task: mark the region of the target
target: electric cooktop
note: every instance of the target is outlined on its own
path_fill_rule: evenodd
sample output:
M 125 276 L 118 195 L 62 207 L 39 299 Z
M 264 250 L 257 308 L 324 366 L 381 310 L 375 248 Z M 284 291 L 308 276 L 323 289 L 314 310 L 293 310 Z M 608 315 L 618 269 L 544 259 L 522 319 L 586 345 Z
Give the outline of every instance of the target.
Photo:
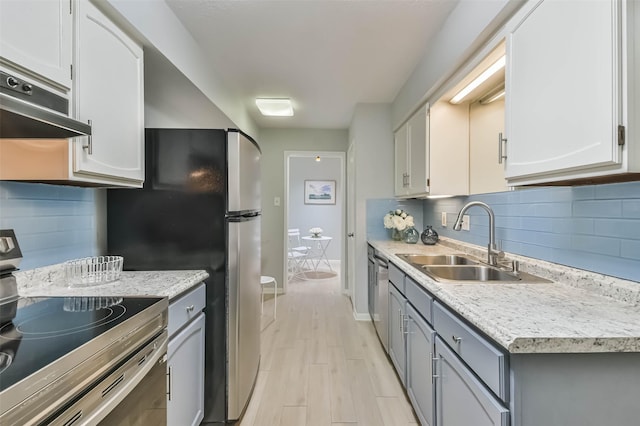
M 63 358 L 78 358 L 71 365 L 84 360 L 88 344 L 102 335 L 102 343 L 94 350 L 98 350 L 121 338 L 135 328 L 135 324 L 130 323 L 125 327 L 118 327 L 151 306 L 159 302 L 163 298 L 68 297 L 50 297 L 46 298 L 23 298 L 0 305 L 0 310 L 8 311 L 15 310 L 15 317 L 0 324 L 0 393 L 44 368 L 52 365 Z

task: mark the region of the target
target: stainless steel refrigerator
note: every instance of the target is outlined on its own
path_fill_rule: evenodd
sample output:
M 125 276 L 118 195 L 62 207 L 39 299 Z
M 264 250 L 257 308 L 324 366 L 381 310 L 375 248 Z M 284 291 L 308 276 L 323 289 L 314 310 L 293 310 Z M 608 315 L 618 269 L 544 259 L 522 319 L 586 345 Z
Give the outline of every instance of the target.
M 107 196 L 107 252 L 124 256 L 124 270 L 153 270 L 206 269 L 210 276 L 206 281 L 205 380 L 205 413 L 203 423 L 221 423 L 236 421 L 245 410 L 257 376 L 260 357 L 260 284 L 261 255 L 260 148 L 256 142 L 238 130 L 206 129 L 146 129 L 145 154 L 145 183 L 143 189 L 109 189 Z

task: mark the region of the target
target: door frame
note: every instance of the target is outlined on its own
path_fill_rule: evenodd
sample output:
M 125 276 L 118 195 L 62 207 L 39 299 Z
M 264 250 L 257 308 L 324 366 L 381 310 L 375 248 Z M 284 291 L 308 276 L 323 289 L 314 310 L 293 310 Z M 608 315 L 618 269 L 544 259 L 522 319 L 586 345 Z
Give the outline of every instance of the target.
M 356 205 L 355 207 L 356 193 L 355 177 L 356 173 L 356 147 L 355 140 L 352 140 L 348 147 L 347 156 L 347 192 L 346 206 L 347 216 L 346 221 L 347 261 L 346 269 L 347 273 L 346 281 L 344 290 L 349 294 L 354 312 L 355 314 L 355 278 L 356 274 L 355 269 L 356 262 L 355 237 L 355 217 Z
M 346 153 L 337 151 L 284 151 L 285 174 L 284 179 L 284 186 L 285 190 L 284 195 L 283 206 L 284 212 L 283 217 L 284 221 L 283 238 L 284 243 L 283 248 L 283 293 L 287 293 L 288 283 L 288 257 L 287 253 L 289 221 L 289 192 L 290 164 L 291 160 L 298 158 L 315 158 L 319 156 L 323 158 L 334 158 L 340 160 L 340 182 L 336 189 L 336 196 L 341 200 L 342 204 L 340 223 L 340 231 L 343 235 L 342 242 L 340 249 L 340 274 L 341 290 L 343 294 L 348 292 L 347 286 L 346 273 L 348 265 L 345 258 L 346 246 L 346 198 L 345 194 L 346 184 Z

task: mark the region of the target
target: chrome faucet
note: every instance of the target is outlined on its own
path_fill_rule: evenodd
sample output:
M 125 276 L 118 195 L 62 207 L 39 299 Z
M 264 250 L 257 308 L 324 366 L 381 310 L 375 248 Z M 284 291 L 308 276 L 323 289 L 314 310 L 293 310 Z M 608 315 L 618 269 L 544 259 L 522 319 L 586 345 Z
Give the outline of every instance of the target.
M 505 253 L 497 249 L 495 241 L 495 216 L 490 206 L 485 203 L 477 201 L 473 201 L 466 204 L 459 212 L 453 228 L 456 231 L 461 231 L 463 220 L 463 216 L 469 208 L 476 206 L 481 207 L 489 214 L 489 240 L 487 256 L 487 262 L 493 266 L 498 266 L 498 259 L 502 259 Z

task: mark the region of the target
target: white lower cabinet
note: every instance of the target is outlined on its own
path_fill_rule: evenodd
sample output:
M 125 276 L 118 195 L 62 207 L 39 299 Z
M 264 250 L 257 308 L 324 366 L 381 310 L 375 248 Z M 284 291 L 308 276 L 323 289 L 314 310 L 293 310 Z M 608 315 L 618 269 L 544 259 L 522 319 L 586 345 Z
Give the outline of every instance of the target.
M 202 311 L 204 307 L 205 294 L 204 283 L 200 286 L 175 301 L 171 302 L 169 308 L 169 335 L 167 371 L 167 426 L 178 426 L 199 425 L 204 415 L 204 371 L 205 341 L 205 316 Z
M 435 338 L 435 352 L 438 363 L 436 395 L 437 426 L 509 426 L 509 411 L 493 396 L 473 373 L 443 341 L 439 336 Z
M 406 390 L 415 412 L 421 424 L 431 426 L 435 425 L 433 358 L 435 331 L 421 316 L 411 304 L 407 304 L 406 314 L 407 318 L 406 365 Z

